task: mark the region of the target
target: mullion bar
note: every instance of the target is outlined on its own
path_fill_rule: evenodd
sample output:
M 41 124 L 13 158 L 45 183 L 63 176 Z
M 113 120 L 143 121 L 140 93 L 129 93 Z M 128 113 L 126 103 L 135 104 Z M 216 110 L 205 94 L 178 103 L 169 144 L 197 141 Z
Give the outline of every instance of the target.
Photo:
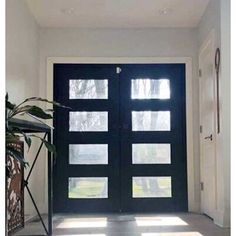
M 162 100 L 153 100 L 151 98 L 149 102 L 149 100 L 145 100 L 139 101 L 141 100 L 135 101 L 131 101 L 130 104 L 130 110 L 133 111 L 146 111 L 150 110 L 155 111 L 169 111 L 174 109 L 175 107 L 171 100 L 164 101 Z
M 78 111 L 82 110 L 91 111 L 96 111 L 107 110 L 112 109 L 112 105 L 110 103 L 109 98 L 107 99 L 90 99 L 92 100 L 86 99 L 78 99 L 68 100 L 63 104 L 70 107 L 71 108 L 73 108 L 69 111 Z

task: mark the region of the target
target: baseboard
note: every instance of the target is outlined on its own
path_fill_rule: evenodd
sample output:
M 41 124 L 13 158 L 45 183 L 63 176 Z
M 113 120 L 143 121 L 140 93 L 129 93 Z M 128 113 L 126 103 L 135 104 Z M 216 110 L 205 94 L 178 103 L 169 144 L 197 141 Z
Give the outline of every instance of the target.
M 29 214 L 25 215 L 25 223 L 30 222 L 34 220 L 39 216 L 35 215 L 27 215 Z
M 28 214 L 25 214 L 25 223 L 33 221 L 39 218 L 38 217 L 36 210 L 32 207 L 32 210 L 31 208 L 29 212 L 28 210 Z M 47 206 L 44 204 L 39 203 L 38 205 L 37 203 L 37 206 L 41 215 L 44 215 L 48 213 L 47 210 Z
M 198 203 L 197 201 L 196 203 L 188 207 L 188 212 L 193 213 L 201 214 L 200 205 L 199 201 Z
M 216 209 L 214 216 L 215 214 L 214 219 L 214 223 L 219 226 L 223 228 L 230 228 L 230 217 L 228 213 L 227 215 L 225 211 L 217 210 Z

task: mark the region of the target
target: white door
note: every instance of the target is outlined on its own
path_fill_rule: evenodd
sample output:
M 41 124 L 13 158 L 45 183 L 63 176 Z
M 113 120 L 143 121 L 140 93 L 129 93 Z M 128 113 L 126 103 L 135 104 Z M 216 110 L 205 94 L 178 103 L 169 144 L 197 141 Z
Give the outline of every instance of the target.
M 214 44 L 214 32 L 212 31 L 205 42 L 202 46 L 199 56 L 199 62 L 200 98 L 200 151 L 201 155 L 200 159 L 201 163 L 201 204 L 202 212 L 212 218 L 214 218 L 215 207 L 216 201 L 216 167 L 215 153 L 216 123 L 216 108 L 215 85 L 215 78 L 214 57 L 214 53 L 215 49 Z

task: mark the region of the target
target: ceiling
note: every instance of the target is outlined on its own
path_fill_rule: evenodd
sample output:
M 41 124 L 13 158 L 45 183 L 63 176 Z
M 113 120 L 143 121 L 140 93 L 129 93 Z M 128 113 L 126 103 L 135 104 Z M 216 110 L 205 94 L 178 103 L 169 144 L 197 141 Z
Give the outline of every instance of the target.
M 90 28 L 145 28 L 168 27 L 196 27 L 198 24 L 208 4 L 209 0 L 25 0 L 27 3 L 32 13 L 41 27 L 67 27 Z

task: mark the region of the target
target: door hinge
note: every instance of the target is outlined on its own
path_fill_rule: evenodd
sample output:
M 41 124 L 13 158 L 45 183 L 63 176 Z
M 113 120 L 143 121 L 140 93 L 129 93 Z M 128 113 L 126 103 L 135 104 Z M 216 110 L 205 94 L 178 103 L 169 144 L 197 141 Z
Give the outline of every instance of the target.
M 204 132 L 203 131 L 203 127 L 204 126 L 200 125 L 200 133 Z
M 200 186 L 201 191 L 204 191 L 204 183 L 202 182 L 201 181 Z
M 116 67 L 116 73 L 119 74 L 120 74 L 122 70 L 121 69 L 120 67 Z
M 199 77 L 202 77 L 202 71 L 203 70 L 199 69 Z

